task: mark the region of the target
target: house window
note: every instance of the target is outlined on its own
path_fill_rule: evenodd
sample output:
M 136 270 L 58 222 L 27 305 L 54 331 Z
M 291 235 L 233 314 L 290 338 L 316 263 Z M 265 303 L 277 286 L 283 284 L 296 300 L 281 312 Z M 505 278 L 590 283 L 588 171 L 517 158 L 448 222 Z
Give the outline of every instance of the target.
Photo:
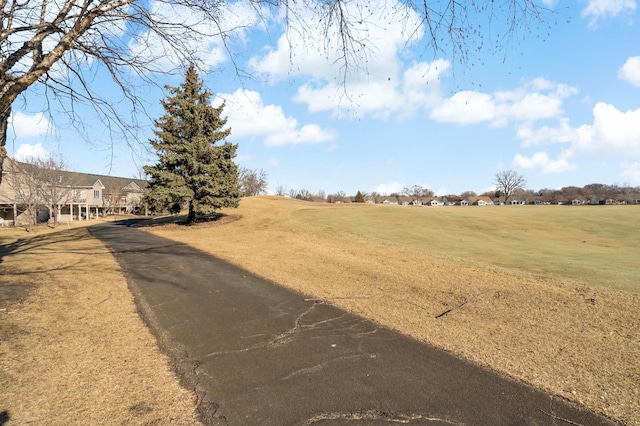
M 94 190 L 94 199 L 99 199 L 100 197 L 100 191 L 98 190 Z

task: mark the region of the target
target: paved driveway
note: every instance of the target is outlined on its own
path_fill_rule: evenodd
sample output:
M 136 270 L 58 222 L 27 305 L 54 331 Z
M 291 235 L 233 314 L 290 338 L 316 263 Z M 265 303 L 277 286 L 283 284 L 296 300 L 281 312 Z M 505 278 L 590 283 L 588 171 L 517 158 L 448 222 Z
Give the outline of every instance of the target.
M 392 423 L 442 425 L 604 425 L 613 423 L 582 408 L 409 338 L 327 304 L 305 299 L 303 295 L 285 289 L 193 248 L 123 225 L 108 224 L 91 227 L 92 233 L 111 247 L 123 270 L 145 319 L 159 339 L 162 349 L 171 356 L 185 385 L 194 388 L 201 398 L 200 408 L 206 423 L 244 426 L 259 425 L 385 425 Z

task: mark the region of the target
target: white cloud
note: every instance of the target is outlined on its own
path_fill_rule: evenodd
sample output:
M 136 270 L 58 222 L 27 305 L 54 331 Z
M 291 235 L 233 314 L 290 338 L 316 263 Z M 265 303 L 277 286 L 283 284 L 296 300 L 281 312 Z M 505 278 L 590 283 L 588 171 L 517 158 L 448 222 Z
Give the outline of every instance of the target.
M 33 115 L 27 115 L 19 111 L 12 114 L 10 118 L 10 127 L 14 132 L 15 138 L 26 138 L 42 136 L 46 135 L 52 132 L 53 126 L 42 113 L 37 113 Z
M 298 89 L 295 101 L 306 104 L 310 112 L 333 111 L 334 115 L 361 117 L 368 115 L 384 119 L 395 113 L 405 116 L 414 114 L 425 105 L 431 107 L 440 99 L 440 76 L 448 71 L 450 63 L 442 59 L 431 62 L 419 62 L 411 65 L 403 72 L 404 60 L 403 55 L 412 42 L 422 37 L 423 31 L 419 18 L 413 10 L 396 1 L 374 0 L 365 10 L 355 2 L 347 2 L 344 11 L 354 23 L 349 29 L 353 38 L 363 41 L 363 46 L 351 46 L 347 58 L 342 57 L 344 52 L 338 43 L 341 37 L 334 37 L 337 28 L 329 27 L 327 36 L 323 26 L 308 8 L 297 12 L 306 20 L 317 23 L 317 28 L 309 28 L 303 33 L 291 30 L 281 36 L 273 48 L 269 47 L 263 55 L 252 58 L 250 64 L 255 71 L 266 74 L 273 82 L 296 76 L 310 77 L 309 81 Z M 346 59 L 348 67 L 343 66 Z
M 527 157 L 520 154 L 516 154 L 513 161 L 513 165 L 518 168 L 527 169 L 541 169 L 542 173 L 556 173 L 575 169 L 577 165 L 569 163 L 566 159 L 562 158 L 557 160 L 551 160 L 546 152 L 536 152 L 532 157 Z
M 416 106 L 420 106 L 426 108 L 432 107 L 441 101 L 440 86 L 441 79 L 443 75 L 447 74 L 451 66 L 449 61 L 443 59 L 439 59 L 431 62 L 423 62 L 415 63 L 405 71 L 403 75 L 402 92 L 405 99 L 405 103 L 412 109 Z
M 48 158 L 49 154 L 42 144 L 39 143 L 34 145 L 28 144 L 21 144 L 18 148 L 14 155 L 14 159 L 18 161 L 27 161 L 31 159 L 43 159 Z
M 636 56 L 632 57 L 629 57 L 625 63 L 618 71 L 618 78 L 636 87 L 640 87 L 640 56 Z
M 572 153 L 586 153 L 611 156 L 640 157 L 640 108 L 623 112 L 612 105 L 600 102 L 595 105 L 593 109 L 594 121 L 592 125 L 583 125 L 576 129 L 576 133 L 571 148 Z
M 457 93 L 432 110 L 430 117 L 435 121 L 452 123 L 462 125 L 467 125 L 494 120 L 496 115 L 496 107 L 491 95 L 474 91 L 463 91 Z
M 265 139 L 265 145 L 270 146 L 297 145 L 304 144 L 316 144 L 334 140 L 337 136 L 335 131 L 322 129 L 320 126 L 313 124 L 308 125 L 304 125 L 301 129 L 296 129 L 297 126 L 292 126 L 279 132 L 271 134 Z
M 373 191 L 374 191 L 382 195 L 388 195 L 394 193 L 400 193 L 406 185 L 403 183 L 394 181 L 387 183 L 383 183 L 376 186 Z
M 306 104 L 311 112 L 328 111 L 333 111 L 335 115 L 342 115 L 341 105 L 346 104 L 345 109 L 354 117 L 362 117 L 368 115 L 378 118 L 386 119 L 394 113 L 404 117 L 411 116 L 436 105 L 441 101 L 440 88 L 440 80 L 442 75 L 448 72 L 450 65 L 448 61 L 441 59 L 430 62 L 419 62 L 412 65 L 398 78 L 385 77 L 381 79 L 368 79 L 360 81 L 350 81 L 343 85 L 332 83 L 321 85 L 307 83 L 299 88 L 294 100 Z
M 559 120 L 559 127 L 544 126 L 535 130 L 531 125 L 524 125 L 519 128 L 517 134 L 518 139 L 522 140 L 522 146 L 526 147 L 541 144 L 564 143 L 569 143 L 578 137 L 578 132 L 576 128 L 571 127 L 567 118 L 563 118 Z
M 421 20 L 414 10 L 397 1 L 373 0 L 364 9 L 359 2 L 346 2 L 340 11 L 350 23 L 349 32 L 352 40 L 358 40 L 355 44 L 347 46 L 346 58 L 341 44 L 343 28 L 338 27 L 337 19 L 329 25 L 318 13 L 303 2 L 294 2 L 288 5 L 292 8 L 290 16 L 297 17 L 289 20 L 287 32 L 279 38 L 275 47 L 267 47 L 264 54 L 251 59 L 250 64 L 255 71 L 269 75 L 272 80 L 286 79 L 294 75 L 302 75 L 325 81 L 342 80 L 342 77 L 360 79 L 365 70 L 368 78 L 375 80 L 395 78 L 399 70 L 398 53 L 423 35 Z M 343 67 L 346 60 L 347 68 Z
M 518 133 L 518 138 L 522 140 L 525 147 L 541 144 L 548 144 L 561 143 L 569 145 L 562 157 L 567 158 L 585 155 L 594 155 L 610 157 L 640 158 L 640 108 L 624 112 L 619 110 L 613 105 L 600 102 L 593 107 L 593 124 L 584 124 L 578 127 L 571 127 L 566 118 L 560 120 L 557 127 L 546 126 L 538 129 L 530 127 L 522 127 Z M 545 159 L 540 156 L 530 158 L 518 157 L 517 162 L 522 167 L 533 164 L 540 165 Z M 562 168 L 562 163 L 554 166 Z
M 496 119 L 492 124 L 496 126 L 505 125 L 508 121 L 523 122 L 531 122 L 539 120 L 554 118 L 560 118 L 563 113 L 562 107 L 564 99 L 577 94 L 578 92 L 576 88 L 563 84 L 556 84 L 542 78 L 536 78 L 511 91 L 499 91 L 494 94 L 497 112 Z
M 311 83 L 304 84 L 298 90 L 294 98 L 295 102 L 306 104 L 310 112 L 333 111 L 337 117 L 342 114 L 342 105 L 346 103 L 345 108 L 349 111 L 349 106 L 353 106 L 352 114 L 359 117 L 369 114 L 375 114 L 385 117 L 399 108 L 401 101 L 396 95 L 395 84 L 384 81 L 370 81 L 349 85 L 349 95 L 344 95 L 344 87 L 336 84 L 329 84 L 319 87 Z
M 538 168 L 543 166 L 549 163 L 549 159 L 548 155 L 544 152 L 537 152 L 531 157 L 526 157 L 516 153 L 513 163 L 514 166 L 525 169 L 529 169 Z
M 498 91 L 491 94 L 474 91 L 468 91 L 458 92 L 431 111 L 431 118 L 437 121 L 454 123 L 460 125 L 468 125 L 483 122 L 490 122 L 492 126 L 504 126 L 510 122 L 529 123 L 539 120 L 562 117 L 563 111 L 562 107 L 564 99 L 578 93 L 576 88 L 562 84 L 556 84 L 541 78 L 537 78 L 525 83 L 516 89 L 508 91 Z
M 203 15 L 196 12 L 194 8 L 184 7 L 176 3 L 160 1 L 152 1 L 151 6 L 152 13 L 159 21 L 178 23 L 192 29 L 192 32 L 185 31 L 183 27 L 165 28 L 167 33 L 175 32 L 169 36 L 182 48 L 180 52 L 176 52 L 170 44 L 163 38 L 152 32 L 143 33 L 128 45 L 133 55 L 138 55 L 153 61 L 158 66 L 166 70 L 181 67 L 185 56 L 194 56 L 201 59 L 206 66 L 211 70 L 227 60 L 227 50 L 225 46 L 235 41 L 244 41 L 247 30 L 261 24 L 255 7 L 244 1 L 230 2 L 220 9 L 220 13 L 215 22 Z
M 600 18 L 612 18 L 623 14 L 627 14 L 636 10 L 636 0 L 589 0 L 587 6 L 581 13 L 582 17 L 586 17 L 591 18 L 589 26 L 594 26 Z
M 509 120 L 524 122 L 529 122 L 562 116 L 562 99 L 554 94 L 530 93 L 520 93 L 510 92 L 507 98 L 502 98 L 503 93 L 496 94 L 496 100 L 498 104 L 498 113 L 493 125 L 505 125 Z
M 298 122 L 295 118 L 285 115 L 281 106 L 271 104 L 265 106 L 259 93 L 254 91 L 239 89 L 232 94 L 220 94 L 213 103 L 219 105 L 225 98 L 226 104 L 224 111 L 228 118 L 228 124 L 231 128 L 234 137 L 264 136 L 266 146 L 273 146 L 314 144 L 332 141 L 337 138 L 337 133 L 331 129 L 325 129 L 315 124 L 307 124 L 300 127 Z

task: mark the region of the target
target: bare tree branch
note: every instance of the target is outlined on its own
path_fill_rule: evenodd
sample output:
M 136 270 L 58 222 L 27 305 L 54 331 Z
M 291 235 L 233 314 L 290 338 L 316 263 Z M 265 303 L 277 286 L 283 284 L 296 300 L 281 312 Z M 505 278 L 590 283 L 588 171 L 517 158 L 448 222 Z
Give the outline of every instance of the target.
M 494 182 L 496 186 L 496 190 L 499 194 L 500 197 L 503 197 L 506 205 L 518 188 L 519 189 L 523 189 L 526 185 L 526 178 L 513 170 L 506 170 L 497 173 L 495 176 Z
M 229 26 L 224 17 L 237 3 L 224 0 L 54 0 L 0 0 L 3 7 L 0 25 L 0 151 L 0 165 L 6 153 L 6 121 L 17 98 L 33 85 L 39 85 L 46 96 L 46 108 L 52 108 L 54 99 L 76 127 L 87 132 L 78 116 L 78 106 L 91 105 L 112 135 L 112 139 L 137 140 L 138 123 L 137 117 L 146 113 L 146 100 L 135 91 L 141 84 L 158 85 L 157 73 L 171 73 L 191 63 L 202 64 L 203 60 L 197 46 L 202 40 L 215 39 L 226 52 L 239 76 L 246 75 L 236 60 L 238 53 L 232 46 L 233 35 L 257 22 Z M 420 1 L 409 0 L 384 7 L 384 12 L 372 0 L 247 0 L 249 4 L 264 23 L 283 13 L 289 41 L 294 36 L 309 40 L 323 39 L 324 44 L 318 47 L 332 61 L 343 81 L 353 72 L 366 71 L 375 46 L 369 38 L 368 26 L 375 25 L 373 17 L 383 13 L 389 23 L 399 20 L 405 23 L 407 39 L 418 38 L 423 30 L 428 33 L 424 48 L 441 53 L 449 48 L 464 61 L 483 45 L 494 24 L 502 31 L 495 35 L 497 45 L 508 42 L 518 30 L 527 30 L 542 20 L 542 9 L 532 0 L 509 0 L 499 3 L 489 0 L 466 2 L 456 0 Z M 111 99 L 107 99 L 93 79 L 99 70 L 106 70 L 122 97 L 130 106 L 131 114 L 119 115 Z M 167 69 L 166 58 L 173 58 L 172 66 Z M 186 20 L 178 11 L 188 11 L 189 16 Z

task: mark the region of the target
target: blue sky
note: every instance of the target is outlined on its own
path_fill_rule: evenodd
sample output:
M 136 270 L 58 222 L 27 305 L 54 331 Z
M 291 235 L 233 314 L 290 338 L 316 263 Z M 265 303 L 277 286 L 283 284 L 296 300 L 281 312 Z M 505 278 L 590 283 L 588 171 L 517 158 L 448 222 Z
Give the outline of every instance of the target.
M 501 29 L 496 21 L 485 36 L 483 49 L 462 63 L 448 51 L 437 53 L 425 48 L 426 39 L 422 27 L 410 37 L 400 23 L 393 19 L 380 7 L 368 17 L 368 44 L 367 57 L 359 56 L 364 68 L 343 77 L 330 50 L 322 52 L 322 43 L 308 36 L 303 40 L 290 32 L 287 43 L 282 22 L 274 18 L 266 27 L 245 4 L 237 2 L 227 18 L 230 26 L 241 22 L 244 28 L 230 41 L 236 62 L 254 77 L 238 79 L 219 40 L 204 40 L 199 47 L 208 67 L 201 75 L 209 89 L 217 95 L 215 102 L 226 101 L 225 113 L 232 131 L 229 141 L 239 144 L 237 162 L 240 166 L 267 171 L 270 191 L 281 185 L 287 188 L 353 194 L 357 191 L 391 193 L 419 183 L 441 195 L 472 190 L 479 193 L 490 189 L 496 172 L 512 168 L 525 176 L 530 190 L 597 183 L 640 185 L 640 33 L 636 0 L 590 0 L 555 3 L 543 3 L 558 12 L 544 14 L 547 26 L 520 29 L 515 39 L 500 51 L 490 47 Z M 112 140 L 101 122 L 87 118 L 86 126 L 92 130 L 89 143 L 62 119 L 50 121 L 40 111 L 42 103 L 35 89 L 15 105 L 6 149 L 15 157 L 44 151 L 62 155 L 76 171 L 132 177 L 137 174 L 140 166 L 155 161 L 144 151 L 151 127 L 143 127 L 138 141 Z M 145 96 L 157 118 L 162 112 L 158 102 L 167 95 L 151 88 Z M 183 76 L 166 78 L 166 84 L 178 86 Z

